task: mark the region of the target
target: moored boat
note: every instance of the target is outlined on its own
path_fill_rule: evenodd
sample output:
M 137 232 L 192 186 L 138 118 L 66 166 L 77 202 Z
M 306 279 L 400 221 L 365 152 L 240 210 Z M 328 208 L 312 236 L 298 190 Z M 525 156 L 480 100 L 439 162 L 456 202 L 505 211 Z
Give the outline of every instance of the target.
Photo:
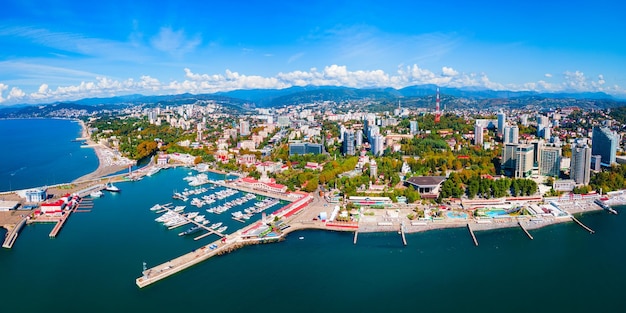
M 103 196 L 104 195 L 103 192 L 98 190 L 98 191 L 93 192 L 89 194 L 90 196 L 90 197 L 94 198 L 98 198 Z
M 104 190 L 111 192 L 120 192 L 121 190 L 116 186 L 109 182 L 106 186 Z

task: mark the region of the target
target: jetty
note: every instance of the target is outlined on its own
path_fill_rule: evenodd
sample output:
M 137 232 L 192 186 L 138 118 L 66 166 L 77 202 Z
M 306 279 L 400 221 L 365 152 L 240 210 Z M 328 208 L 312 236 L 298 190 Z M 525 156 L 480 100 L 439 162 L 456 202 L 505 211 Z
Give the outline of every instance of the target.
M 531 240 L 535 239 L 533 237 L 523 225 L 520 220 L 519 222 L 518 220 L 518 223 L 520 227 Z
M 571 216 L 572 220 L 575 222 L 590 233 L 590 234 L 594 234 L 595 232 L 591 229 L 585 225 L 573 216 Z
M 10 232 L 8 232 L 3 243 L 2 247 L 4 248 L 11 249 L 15 242 L 18 236 L 20 231 L 26 223 L 28 217 L 24 217 Z
M 235 234 L 226 236 L 212 229 L 208 228 L 210 232 L 198 237 L 207 236 L 213 233 L 217 234 L 223 238 L 220 239 L 176 258 L 143 271 L 142 276 L 136 279 L 136 283 L 139 288 L 145 287 L 160 280 L 168 277 L 183 270 L 219 254 L 225 253 L 249 242 L 254 242 L 251 240 L 246 241 L 239 238 L 239 234 L 257 227 L 259 227 L 259 221 L 242 229 Z M 204 225 L 200 226 L 205 228 Z
M 608 205 L 603 201 L 599 199 L 595 199 L 594 202 L 596 204 L 605 210 L 613 214 L 617 215 L 618 213 L 617 211 Z
M 475 235 L 469 223 L 468 222 L 467 226 L 472 238 L 474 242 L 475 246 L 478 246 L 479 244 Z
M 73 210 L 66 210 L 64 214 L 58 221 L 52 230 L 49 235 L 50 238 L 55 238 L 67 220 L 69 216 Z

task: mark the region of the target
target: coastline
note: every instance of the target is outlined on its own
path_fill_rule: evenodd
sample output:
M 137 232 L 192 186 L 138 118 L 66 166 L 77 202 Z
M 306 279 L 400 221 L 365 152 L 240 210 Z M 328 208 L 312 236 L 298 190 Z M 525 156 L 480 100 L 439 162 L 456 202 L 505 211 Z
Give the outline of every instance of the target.
M 136 162 L 118 155 L 118 152 L 101 144 L 95 142 L 91 139 L 91 135 L 85 123 L 81 120 L 77 120 L 82 129 L 81 138 L 84 139 L 87 145 L 86 148 L 93 148 L 98 159 L 99 164 L 97 168 L 92 172 L 82 176 L 72 181 L 73 183 L 95 180 L 120 171 L 125 169 Z

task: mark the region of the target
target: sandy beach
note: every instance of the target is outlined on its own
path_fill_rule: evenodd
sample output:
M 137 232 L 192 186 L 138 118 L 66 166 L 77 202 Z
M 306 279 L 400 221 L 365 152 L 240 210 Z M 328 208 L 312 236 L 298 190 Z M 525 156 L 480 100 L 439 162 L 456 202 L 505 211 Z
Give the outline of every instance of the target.
M 93 180 L 118 172 L 125 169 L 130 165 L 136 164 L 136 162 L 124 157 L 117 151 L 104 145 L 95 142 L 91 139 L 91 135 L 87 127 L 83 121 L 79 121 L 82 128 L 82 137 L 86 142 L 88 147 L 94 149 L 99 161 L 99 166 L 95 171 L 78 178 L 73 182 L 79 182 Z

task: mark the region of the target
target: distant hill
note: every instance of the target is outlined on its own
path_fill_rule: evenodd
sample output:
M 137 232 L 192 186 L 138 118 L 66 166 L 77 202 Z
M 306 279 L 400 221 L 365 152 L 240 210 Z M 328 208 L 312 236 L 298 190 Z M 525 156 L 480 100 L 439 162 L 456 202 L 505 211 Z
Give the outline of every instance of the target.
M 41 105 L 17 105 L 0 108 L 0 118 L 13 117 L 21 117 L 54 116 L 55 112 L 66 110 L 83 110 L 88 113 L 105 109 L 114 109 L 139 105 L 146 107 L 161 107 L 195 103 L 199 101 L 214 101 L 232 113 L 245 113 L 256 107 L 275 107 L 287 105 L 327 101 L 342 102 L 350 100 L 377 101 L 390 104 L 400 100 L 405 107 L 434 108 L 437 85 L 416 85 L 400 89 L 388 88 L 359 88 L 328 86 L 315 86 L 293 87 L 282 89 L 262 89 L 240 90 L 210 94 L 186 94 L 150 96 L 136 94 L 106 98 L 88 98 L 79 100 Z M 527 91 L 499 91 L 471 88 L 454 88 L 440 87 L 442 105 L 448 109 L 463 108 L 497 108 L 502 107 L 536 109 L 575 106 L 585 109 L 600 109 L 626 106 L 626 101 L 618 100 L 605 93 L 596 92 L 576 93 L 539 93 Z

